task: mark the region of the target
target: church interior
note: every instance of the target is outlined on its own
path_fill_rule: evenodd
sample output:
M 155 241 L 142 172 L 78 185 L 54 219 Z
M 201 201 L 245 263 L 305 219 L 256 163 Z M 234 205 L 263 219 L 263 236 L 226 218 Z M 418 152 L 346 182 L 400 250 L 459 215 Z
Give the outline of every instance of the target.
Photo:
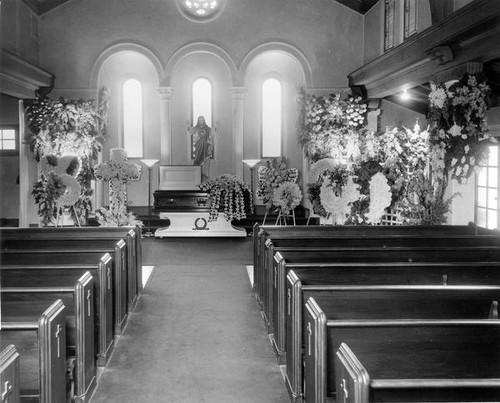
M 0 314 L 0 363 L 2 402 L 257 402 L 500 401 L 498 301 L 500 289 L 499 197 L 500 77 L 500 1 L 487 0 L 0 0 Z M 34 293 L 48 295 L 49 289 L 65 303 L 49 305 L 45 327 L 25 319 L 46 302 L 33 303 Z M 441 337 L 443 350 L 473 351 L 462 368 L 455 357 L 448 373 L 446 357 L 428 341 Z M 396 370 L 384 374 L 383 368 L 419 360 L 433 355 L 402 380 Z M 369 305 L 357 310 L 369 312 L 366 317 L 353 313 L 365 294 L 389 311 L 382 319 Z M 414 353 L 393 358 L 366 353 L 368 338 L 373 351 L 387 349 L 390 341 L 399 349 Z M 77 358 L 62 361 L 59 333 L 66 327 L 68 351 Z M 353 309 L 333 321 L 333 301 Z M 48 334 L 49 352 L 37 355 L 35 344 L 44 338 Z M 422 343 L 402 335 L 414 326 L 413 333 L 430 338 Z M 63 273 L 63 265 L 87 272 Z M 67 324 L 59 323 L 58 311 L 65 311 Z M 30 348 L 10 348 L 22 339 Z M 88 308 L 89 323 L 77 316 Z M 86 325 L 91 336 L 77 336 Z M 442 312 L 431 311 L 432 299 Z M 340 296 L 350 286 L 351 297 Z

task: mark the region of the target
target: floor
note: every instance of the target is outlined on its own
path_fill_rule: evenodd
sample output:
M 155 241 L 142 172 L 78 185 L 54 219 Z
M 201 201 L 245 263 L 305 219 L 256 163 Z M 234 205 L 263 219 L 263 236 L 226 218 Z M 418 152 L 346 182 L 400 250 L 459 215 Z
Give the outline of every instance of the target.
M 189 238 L 173 239 L 143 239 L 143 264 L 154 268 L 136 308 L 107 365 L 99 379 L 98 386 L 90 403 L 117 402 L 123 403 L 162 402 L 273 403 L 290 402 L 261 317 L 258 305 L 250 289 L 250 281 L 246 266 L 252 263 L 252 238 Z

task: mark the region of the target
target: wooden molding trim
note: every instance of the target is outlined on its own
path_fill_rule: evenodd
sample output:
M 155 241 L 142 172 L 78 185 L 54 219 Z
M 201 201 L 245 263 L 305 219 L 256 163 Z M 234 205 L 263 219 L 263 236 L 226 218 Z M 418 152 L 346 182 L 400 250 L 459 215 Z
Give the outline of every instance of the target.
M 34 98 L 36 92 L 43 88 L 53 88 L 55 77 L 50 73 L 30 63 L 18 56 L 4 49 L 0 49 L 0 83 L 1 93 L 18 98 Z

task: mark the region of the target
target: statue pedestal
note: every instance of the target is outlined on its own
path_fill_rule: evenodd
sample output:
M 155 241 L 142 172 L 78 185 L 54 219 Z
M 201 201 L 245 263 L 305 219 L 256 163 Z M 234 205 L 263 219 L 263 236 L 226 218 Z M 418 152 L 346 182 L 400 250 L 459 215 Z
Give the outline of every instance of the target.
M 164 237 L 247 237 L 246 229 L 234 227 L 231 222 L 226 220 L 222 212 L 216 221 L 209 222 L 209 213 L 205 212 L 160 212 L 160 219 L 170 219 L 170 227 L 156 229 L 155 237 L 163 238 Z

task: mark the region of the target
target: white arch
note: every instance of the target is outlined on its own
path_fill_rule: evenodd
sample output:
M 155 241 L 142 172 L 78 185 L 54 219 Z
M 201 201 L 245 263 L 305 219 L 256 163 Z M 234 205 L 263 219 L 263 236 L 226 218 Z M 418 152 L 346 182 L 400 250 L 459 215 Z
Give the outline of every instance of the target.
M 258 45 L 247 53 L 242 62 L 239 69 L 241 76 L 245 76 L 247 70 L 249 65 L 254 58 L 266 52 L 273 51 L 282 52 L 294 58 L 302 67 L 305 86 L 309 88 L 313 86 L 312 73 L 311 65 L 306 57 L 299 49 L 292 45 L 282 42 L 269 42 Z
M 196 42 L 184 46 L 178 49 L 171 57 L 168 61 L 164 71 L 164 77 L 161 86 L 167 87 L 171 87 L 171 76 L 179 62 L 186 57 L 195 53 L 205 53 L 213 55 L 220 59 L 227 67 L 231 75 L 231 81 L 235 87 L 236 86 L 240 85 L 240 77 L 236 65 L 230 55 L 223 49 L 214 44 L 203 42 Z
M 111 45 L 102 52 L 97 58 L 93 65 L 90 76 L 89 81 L 90 88 L 97 88 L 100 71 L 105 62 L 111 57 L 116 54 L 123 51 L 133 51 L 142 54 L 151 61 L 158 75 L 158 82 L 161 82 L 163 78 L 163 63 L 160 57 L 156 55 L 156 53 L 145 46 L 138 43 L 124 41 L 117 43 Z

